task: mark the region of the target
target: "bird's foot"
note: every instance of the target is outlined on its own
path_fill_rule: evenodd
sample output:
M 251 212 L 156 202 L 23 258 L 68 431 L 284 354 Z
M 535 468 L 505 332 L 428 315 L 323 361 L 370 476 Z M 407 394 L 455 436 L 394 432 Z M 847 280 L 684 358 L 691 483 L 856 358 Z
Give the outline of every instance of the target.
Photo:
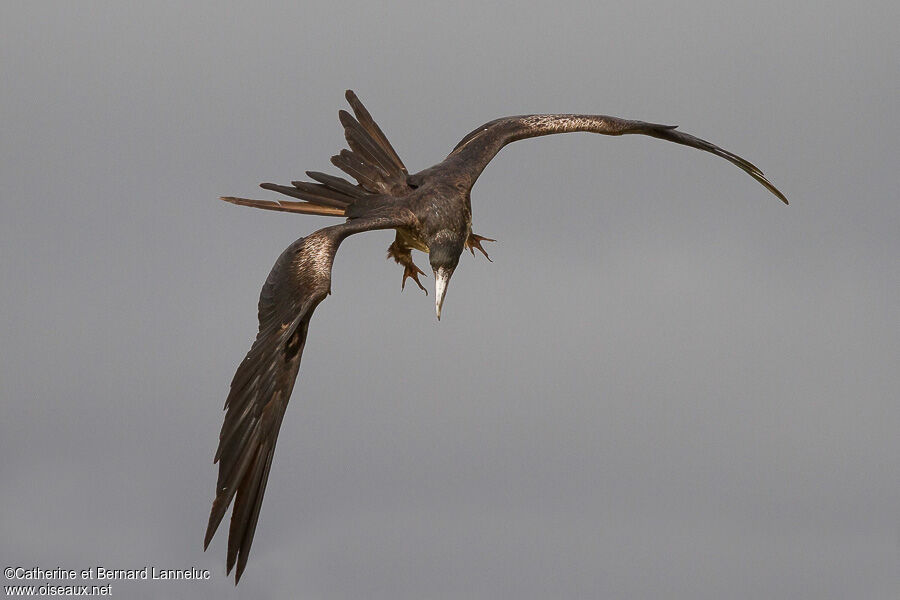
M 388 249 L 388 258 L 392 258 L 399 264 L 404 265 L 404 272 L 401 286 L 401 290 L 405 289 L 405 283 L 407 279 L 412 279 L 418 286 L 423 291 L 428 295 L 428 291 L 422 284 L 419 279 L 419 275 L 427 276 L 424 272 L 415 265 L 412 259 L 411 252 L 409 248 L 401 246 L 395 241 Z
M 475 249 L 478 249 L 491 263 L 492 261 L 480 243 L 483 241 L 490 242 L 494 242 L 497 240 L 487 238 L 470 232 L 465 243 L 465 247 L 470 250 L 473 256 Z
M 404 265 L 404 273 L 401 285 L 401 290 L 405 289 L 405 281 L 409 278 L 413 279 L 420 289 L 428 295 L 427 289 L 423 286 L 418 277 L 420 275 L 428 276 L 410 260 L 408 264 Z

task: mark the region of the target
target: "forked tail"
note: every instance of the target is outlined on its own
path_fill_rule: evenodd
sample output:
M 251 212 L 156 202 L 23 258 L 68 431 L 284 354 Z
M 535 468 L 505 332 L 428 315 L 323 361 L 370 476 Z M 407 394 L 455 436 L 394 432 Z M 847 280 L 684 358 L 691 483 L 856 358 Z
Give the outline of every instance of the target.
M 357 180 L 357 185 L 340 177 L 312 171 L 305 173 L 317 183 L 295 181 L 289 186 L 267 183 L 260 184 L 262 188 L 273 191 L 295 198 L 300 201 L 274 201 L 227 197 L 220 198 L 234 204 L 270 210 L 328 216 L 349 216 L 349 207 L 361 199 L 384 195 L 399 196 L 409 191 L 406 168 L 380 128 L 353 92 L 348 90 L 345 96 L 354 113 L 355 117 L 342 110 L 339 115 L 350 150 L 344 150 L 332 158 L 332 163 Z

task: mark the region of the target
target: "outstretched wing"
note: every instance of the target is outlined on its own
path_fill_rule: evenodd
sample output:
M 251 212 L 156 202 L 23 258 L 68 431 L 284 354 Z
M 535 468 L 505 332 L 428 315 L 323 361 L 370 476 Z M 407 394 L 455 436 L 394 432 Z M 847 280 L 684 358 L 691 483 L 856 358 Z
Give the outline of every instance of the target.
M 215 458 L 219 465 L 217 486 L 203 548 L 208 546 L 232 500 L 234 505 L 228 537 L 227 572 L 237 564 L 235 583 L 239 581 L 246 564 L 253 539 L 280 426 L 298 373 L 310 319 L 316 307 L 330 292 L 332 262 L 341 241 L 349 235 L 364 231 L 408 225 L 406 212 L 400 210 L 353 220 L 344 224 L 325 228 L 294 242 L 280 256 L 262 288 L 258 306 L 259 332 L 249 352 L 236 371 L 225 406 L 226 413 Z
M 446 159 L 455 162 L 465 169 L 474 182 L 491 159 L 507 144 L 521 139 L 558 133 L 589 132 L 617 136 L 627 134 L 642 134 L 703 150 L 724 158 L 750 175 L 787 205 L 787 199 L 763 174 L 761 170 L 748 161 L 707 141 L 675 130 L 677 126 L 656 124 L 601 115 L 549 114 L 539 114 L 501 118 L 485 124 L 465 136 Z

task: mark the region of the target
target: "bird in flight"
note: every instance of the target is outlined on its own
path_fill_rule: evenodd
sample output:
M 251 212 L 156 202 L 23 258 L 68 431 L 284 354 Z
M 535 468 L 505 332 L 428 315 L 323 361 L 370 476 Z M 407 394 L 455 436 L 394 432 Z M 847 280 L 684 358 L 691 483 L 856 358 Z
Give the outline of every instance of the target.
M 261 187 L 295 199 L 278 201 L 223 197 L 229 203 L 270 210 L 345 218 L 343 223 L 326 227 L 294 242 L 280 255 L 263 286 L 258 305 L 259 330 L 256 339 L 235 373 L 225 405 L 226 412 L 214 461 L 219 464 L 216 492 L 203 545 L 207 548 L 232 500 L 234 504 L 228 535 L 227 573 L 236 565 L 235 583 L 239 582 L 247 562 L 282 420 L 297 376 L 311 317 L 317 306 L 330 293 L 331 269 L 338 247 L 347 236 L 367 231 L 393 229 L 397 235 L 386 253 L 403 267 L 402 288 L 410 278 L 428 295 L 418 276 L 426 274 L 413 262 L 411 250 L 427 252 L 435 280 L 435 311 L 439 320 L 448 284 L 465 249 L 486 254 L 481 242 L 495 241 L 473 233 L 470 191 L 484 168 L 505 145 L 521 139 L 560 133 L 586 132 L 610 135 L 641 134 L 696 148 L 722 157 L 750 175 L 787 205 L 787 199 L 752 163 L 709 142 L 676 130 L 677 127 L 601 115 L 541 114 L 505 117 L 488 122 L 466 135 L 442 162 L 412 175 L 353 91 L 345 92 L 353 115 L 341 109 L 339 116 L 349 148 L 332 157 L 331 162 L 356 180 L 356 184 L 337 176 L 310 171 L 305 174 L 315 182 L 295 181 L 289 186 L 263 182 Z

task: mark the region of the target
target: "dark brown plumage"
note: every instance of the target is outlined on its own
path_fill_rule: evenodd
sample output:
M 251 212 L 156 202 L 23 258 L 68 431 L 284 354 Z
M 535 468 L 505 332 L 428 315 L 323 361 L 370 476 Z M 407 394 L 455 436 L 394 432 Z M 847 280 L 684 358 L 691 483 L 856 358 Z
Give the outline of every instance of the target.
M 521 139 L 558 133 L 589 132 L 609 135 L 642 134 L 704 150 L 721 157 L 741 168 L 786 204 L 787 200 L 753 164 L 712 144 L 668 126 L 599 115 L 530 115 L 501 118 L 485 124 L 466 135 L 442 162 L 411 176 L 381 129 L 351 90 L 345 95 L 354 113 L 338 112 L 349 148 L 332 157 L 332 163 L 355 179 L 357 184 L 336 176 L 310 171 L 306 173 L 316 183 L 296 181 L 291 186 L 263 183 L 261 187 L 292 197 L 297 201 L 273 201 L 223 197 L 231 203 L 271 210 L 347 218 L 345 223 L 324 228 L 294 242 L 280 256 L 263 286 L 258 307 L 259 333 L 232 380 L 215 460 L 220 465 L 216 491 L 205 539 L 207 547 L 233 499 L 234 505 L 228 536 L 227 571 L 236 566 L 235 582 L 239 582 L 248 558 L 271 465 L 278 433 L 298 372 L 310 319 L 316 307 L 330 293 L 331 267 L 339 245 L 349 235 L 378 229 L 396 229 L 396 237 L 387 254 L 404 267 L 402 285 L 410 277 L 424 290 L 418 276 L 423 273 L 412 261 L 411 250 L 427 251 L 436 281 L 436 312 L 439 320 L 447 285 L 464 249 L 484 251 L 481 241 L 494 241 L 471 232 L 470 190 L 487 164 L 506 144 Z

